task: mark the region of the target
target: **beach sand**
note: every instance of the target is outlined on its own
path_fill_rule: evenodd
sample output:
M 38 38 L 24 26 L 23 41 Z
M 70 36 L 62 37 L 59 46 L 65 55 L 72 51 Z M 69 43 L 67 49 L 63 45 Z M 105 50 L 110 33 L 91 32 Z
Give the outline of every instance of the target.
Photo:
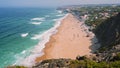
M 71 14 L 70 13 L 61 21 L 61 25 L 58 28 L 58 32 L 50 37 L 50 41 L 48 43 L 47 42 L 45 46 L 46 46 L 43 51 L 44 51 L 45 54 L 41 57 L 38 57 L 36 60 L 36 62 L 38 62 L 42 60 L 48 59 L 52 59 L 67 58 L 73 59 L 77 58 L 75 57 L 79 55 L 80 56 L 89 55 L 91 51 L 90 47 L 92 44 L 90 38 L 91 37 L 87 37 L 87 33 L 84 31 L 86 30 L 83 24 L 83 22 L 81 22 L 75 17 Z

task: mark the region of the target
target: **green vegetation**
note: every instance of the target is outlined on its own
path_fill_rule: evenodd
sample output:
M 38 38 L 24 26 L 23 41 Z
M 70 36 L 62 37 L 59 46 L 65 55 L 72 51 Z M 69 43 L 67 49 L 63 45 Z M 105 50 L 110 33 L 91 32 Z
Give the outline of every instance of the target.
M 106 62 L 98 62 L 100 63 L 90 60 L 86 60 L 82 61 L 84 60 L 80 61 L 76 60 L 72 60 L 70 66 L 70 68 L 120 68 L 120 61 L 116 61 L 112 62 L 114 61 L 108 63 Z
M 78 17 L 82 16 L 87 15 L 87 19 L 85 21 L 86 24 L 90 26 L 96 27 L 106 20 L 106 19 L 111 17 L 114 16 L 120 12 L 120 6 L 118 5 L 104 6 L 99 6 L 95 5 L 97 6 L 90 6 L 76 7 L 73 9 L 71 9 L 72 13 L 73 11 L 75 15 L 76 14 Z
M 98 62 L 100 63 L 90 60 L 84 60 L 80 61 L 76 60 L 72 60 L 70 66 L 70 68 L 120 68 L 120 61 L 108 62 L 110 63 L 104 62 Z
M 110 68 L 120 68 L 120 61 L 113 61 L 115 62 L 110 62 L 109 65 Z
M 45 68 L 43 67 L 49 68 L 53 68 L 57 66 L 58 67 L 71 68 L 120 68 L 120 60 L 107 62 L 103 61 L 102 62 L 98 62 L 91 60 L 87 58 L 82 60 L 76 60 L 78 59 L 74 60 L 72 60 L 68 59 L 70 60 L 66 59 L 53 59 L 45 60 L 40 63 L 38 63 L 40 64 L 33 67 L 31 68 Z M 28 67 L 20 66 L 11 66 L 9 67 L 6 68 L 26 68 Z M 120 55 L 119 53 L 119 57 L 120 59 Z M 49 67 L 50 66 L 52 67 Z

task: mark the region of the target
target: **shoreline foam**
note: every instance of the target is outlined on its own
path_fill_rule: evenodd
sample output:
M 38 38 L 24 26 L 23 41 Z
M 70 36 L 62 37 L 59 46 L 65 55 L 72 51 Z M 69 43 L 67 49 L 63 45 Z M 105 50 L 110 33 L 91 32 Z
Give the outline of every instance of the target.
M 33 66 L 36 62 L 35 61 L 36 58 L 41 56 L 44 55 L 43 49 L 45 48 L 45 44 L 48 42 L 49 42 L 50 37 L 57 32 L 57 28 L 60 26 L 62 19 L 63 19 L 69 14 L 67 14 L 63 17 L 58 19 L 55 24 L 54 27 L 53 27 L 50 29 L 46 31 L 38 37 L 42 39 L 33 49 L 30 56 L 27 57 L 20 63 L 17 65 L 21 65 L 29 67 Z M 35 37 L 35 39 L 36 39 L 36 38 Z M 16 63 L 15 62 L 15 64 L 16 64 Z
M 61 25 L 57 28 L 58 32 L 50 37 L 49 43 L 48 41 L 45 46 L 47 46 L 44 49 L 44 53 L 45 53 L 41 58 L 41 56 L 37 58 L 36 57 L 36 62 L 38 62 L 46 59 L 50 59 L 54 58 L 55 59 L 64 58 L 68 58 L 75 59 L 77 55 L 81 55 L 81 56 L 85 55 L 89 55 L 91 51 L 89 47 L 90 47 L 91 44 L 92 46 L 91 42 L 90 37 L 86 37 L 87 33 L 83 30 L 85 27 L 81 27 L 83 23 L 81 22 L 77 19 L 71 14 L 69 14 L 61 21 Z M 73 37 L 73 38 L 71 37 L 72 35 Z

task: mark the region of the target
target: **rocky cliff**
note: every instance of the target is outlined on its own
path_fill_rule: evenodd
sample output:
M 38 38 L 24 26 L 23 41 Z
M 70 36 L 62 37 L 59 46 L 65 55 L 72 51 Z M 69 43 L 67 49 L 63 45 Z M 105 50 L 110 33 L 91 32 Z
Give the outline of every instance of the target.
M 101 45 L 101 49 L 103 49 L 112 48 L 112 47 L 120 44 L 120 13 L 118 14 L 117 15 L 110 18 L 109 18 L 103 22 L 95 29 L 95 33 L 98 39 L 102 46 Z

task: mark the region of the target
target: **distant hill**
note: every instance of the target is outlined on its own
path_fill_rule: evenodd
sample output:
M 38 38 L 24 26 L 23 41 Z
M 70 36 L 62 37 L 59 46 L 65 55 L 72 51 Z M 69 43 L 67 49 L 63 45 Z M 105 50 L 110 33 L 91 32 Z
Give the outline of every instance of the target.
M 117 4 L 87 4 L 75 5 L 69 5 L 58 7 L 58 10 L 60 7 L 60 9 L 64 8 L 62 9 L 72 7 L 72 8 L 76 8 L 79 7 L 77 8 L 84 7 L 90 7 L 101 6 L 105 7 L 106 6 L 113 6 L 111 5 L 116 6 L 114 5 L 119 6 L 120 6 L 120 3 L 115 3 Z

